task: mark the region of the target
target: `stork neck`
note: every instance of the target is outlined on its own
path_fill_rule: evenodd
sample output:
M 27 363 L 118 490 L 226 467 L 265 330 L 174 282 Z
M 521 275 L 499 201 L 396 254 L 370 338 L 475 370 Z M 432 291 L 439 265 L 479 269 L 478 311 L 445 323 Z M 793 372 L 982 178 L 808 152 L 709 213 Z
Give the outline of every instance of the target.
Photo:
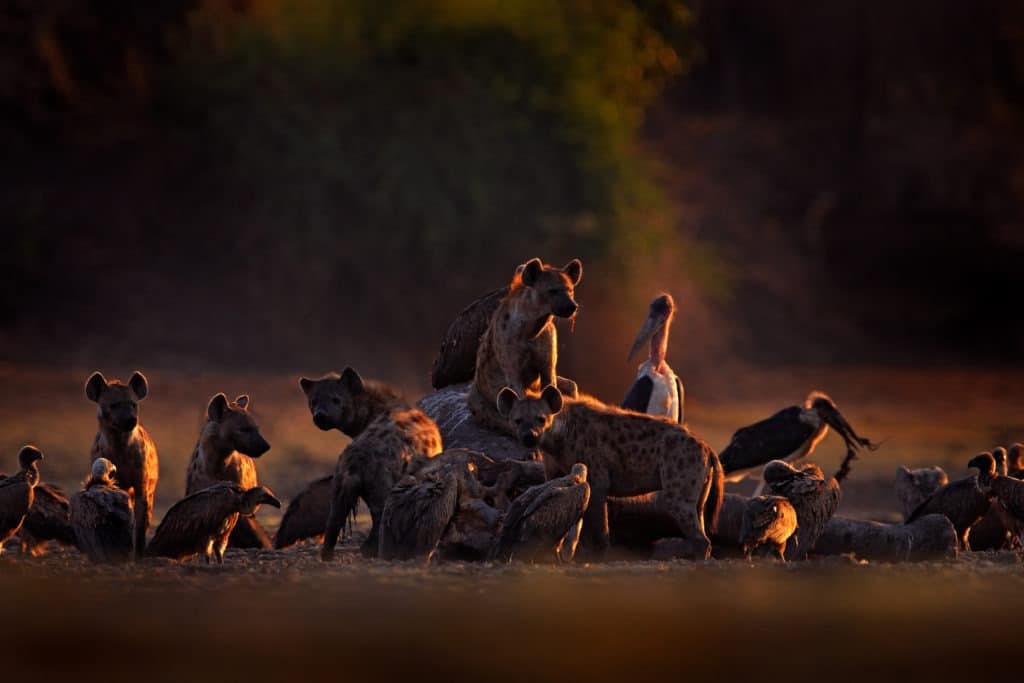
M 649 359 L 652 367 L 655 371 L 659 372 L 663 371 L 667 354 L 668 340 L 669 333 L 668 328 L 669 321 L 665 321 L 667 322 L 652 336 L 650 344 L 650 355 Z

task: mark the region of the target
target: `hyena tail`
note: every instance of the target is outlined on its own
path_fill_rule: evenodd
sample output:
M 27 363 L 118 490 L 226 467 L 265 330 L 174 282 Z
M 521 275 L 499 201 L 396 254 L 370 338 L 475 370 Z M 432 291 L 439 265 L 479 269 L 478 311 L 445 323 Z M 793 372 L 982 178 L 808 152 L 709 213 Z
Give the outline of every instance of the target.
M 709 490 L 704 509 L 705 533 L 710 534 L 717 533 L 718 522 L 724 498 L 725 490 L 724 470 L 717 455 L 711 450 L 709 464 L 711 470 Z

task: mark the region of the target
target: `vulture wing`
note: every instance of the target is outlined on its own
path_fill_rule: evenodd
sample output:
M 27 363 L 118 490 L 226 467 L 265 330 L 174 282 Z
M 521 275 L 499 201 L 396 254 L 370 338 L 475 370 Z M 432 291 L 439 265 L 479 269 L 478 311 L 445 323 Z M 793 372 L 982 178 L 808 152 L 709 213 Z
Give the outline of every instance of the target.
M 729 444 L 718 456 L 726 473 L 761 466 L 772 460 L 782 459 L 794 452 L 814 433 L 813 427 L 800 420 L 801 407 L 792 406 L 777 413 L 771 417 L 739 430 L 733 436 Z
M 127 493 L 119 489 L 103 486 L 95 486 L 73 496 L 70 505 L 70 517 L 79 549 L 96 563 L 124 563 L 130 559 L 133 542 L 133 513 L 131 500 Z
M 453 474 L 440 480 L 427 481 L 409 486 L 396 486 L 387 499 L 381 519 L 379 556 L 383 559 L 408 559 L 429 554 L 437 545 L 455 513 L 458 493 L 458 478 Z
M 70 520 L 70 507 L 69 502 L 62 489 L 55 485 L 40 483 L 35 487 L 34 500 L 25 520 L 23 528 L 37 541 L 56 540 L 63 544 L 74 545 L 76 541 L 74 532 Z
M 288 547 L 301 540 L 318 537 L 324 534 L 330 506 L 330 494 L 333 478 L 332 474 L 312 481 L 292 499 L 283 517 L 275 538 L 274 548 L 280 549 Z
M 488 328 L 491 318 L 501 301 L 509 292 L 509 287 L 505 286 L 489 293 L 478 299 L 460 312 L 448 329 L 432 368 L 432 385 L 436 390 L 450 385 L 471 381 L 475 375 L 476 356 L 480 338 Z
M 167 511 L 147 549 L 147 554 L 181 559 L 203 551 L 207 541 L 224 527 L 226 522 L 233 527 L 237 517 L 242 489 L 235 484 L 221 483 L 194 493 L 177 502 Z

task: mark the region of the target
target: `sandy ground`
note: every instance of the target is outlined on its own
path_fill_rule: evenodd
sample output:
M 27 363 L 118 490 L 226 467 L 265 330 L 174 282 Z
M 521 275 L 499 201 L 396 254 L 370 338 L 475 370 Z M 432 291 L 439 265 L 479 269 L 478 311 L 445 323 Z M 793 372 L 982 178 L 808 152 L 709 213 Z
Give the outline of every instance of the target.
M 298 679 L 367 676 L 371 681 L 435 675 L 482 680 L 606 679 L 665 680 L 665 675 L 732 680 L 742 677 L 775 680 L 1018 680 L 1020 616 L 1024 607 L 1024 571 L 1016 554 L 979 553 L 948 562 L 901 566 L 857 563 L 845 557 L 784 566 L 768 562 L 611 562 L 594 566 L 538 567 L 451 564 L 429 567 L 364 560 L 356 553 L 359 531 L 330 565 L 318 562 L 316 546 L 306 545 L 283 551 L 229 551 L 224 566 L 150 560 L 125 568 L 92 568 L 75 552 L 55 548 L 41 558 L 0 557 L 0 651 L 7 653 L 5 672 L 95 679 L 240 680 L 253 676 Z M 931 372 L 859 369 L 762 373 L 739 378 L 717 393 L 689 387 L 689 425 L 718 449 L 735 429 L 799 399 L 808 387 L 827 387 L 856 429 L 886 444 L 858 461 L 844 493 L 843 514 L 891 519 L 897 509 L 890 482 L 897 464 L 941 464 L 958 477 L 970 454 L 1024 437 L 1024 382 L 1013 374 L 957 371 Z M 151 396 L 143 403 L 142 420 L 155 438 L 162 458 L 157 517 L 183 492 L 185 471 L 206 403 L 214 392 L 249 393 L 272 449 L 258 464 L 262 481 L 287 499 L 312 477 L 329 472 L 346 438 L 314 429 L 293 376 L 184 375 L 150 370 Z M 43 477 L 73 490 L 86 472 L 96 416 L 81 387 L 89 370 L 29 370 L 0 366 L 0 458 L 10 472 L 19 445 L 33 441 L 44 449 Z M 837 467 L 843 452 L 839 439 L 829 438 L 814 458 L 828 470 Z M 280 513 L 264 506 L 258 517 L 272 532 Z

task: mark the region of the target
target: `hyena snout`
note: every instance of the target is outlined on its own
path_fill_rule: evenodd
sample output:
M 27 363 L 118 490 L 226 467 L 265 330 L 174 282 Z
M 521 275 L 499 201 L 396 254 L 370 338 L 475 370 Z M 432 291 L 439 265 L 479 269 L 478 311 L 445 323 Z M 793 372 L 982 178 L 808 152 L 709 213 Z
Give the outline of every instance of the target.
M 551 304 L 551 311 L 557 316 L 565 318 L 573 316 L 578 311 L 578 304 L 572 298 L 564 294 L 552 299 Z
M 540 439 L 541 431 L 534 429 L 523 429 L 519 431 L 519 440 L 522 445 L 529 448 L 534 448 L 538 446 Z
M 242 444 L 236 449 L 245 454 L 254 458 L 260 457 L 270 449 L 270 444 L 260 434 L 256 433 L 250 437 L 244 439 Z
M 138 424 L 138 417 L 137 410 L 124 409 L 118 410 L 111 410 L 104 416 L 106 422 L 114 427 L 119 431 L 126 432 L 130 432 L 135 429 Z
M 331 429 L 331 419 L 325 411 L 318 409 L 314 413 L 312 417 L 315 426 L 324 431 Z

